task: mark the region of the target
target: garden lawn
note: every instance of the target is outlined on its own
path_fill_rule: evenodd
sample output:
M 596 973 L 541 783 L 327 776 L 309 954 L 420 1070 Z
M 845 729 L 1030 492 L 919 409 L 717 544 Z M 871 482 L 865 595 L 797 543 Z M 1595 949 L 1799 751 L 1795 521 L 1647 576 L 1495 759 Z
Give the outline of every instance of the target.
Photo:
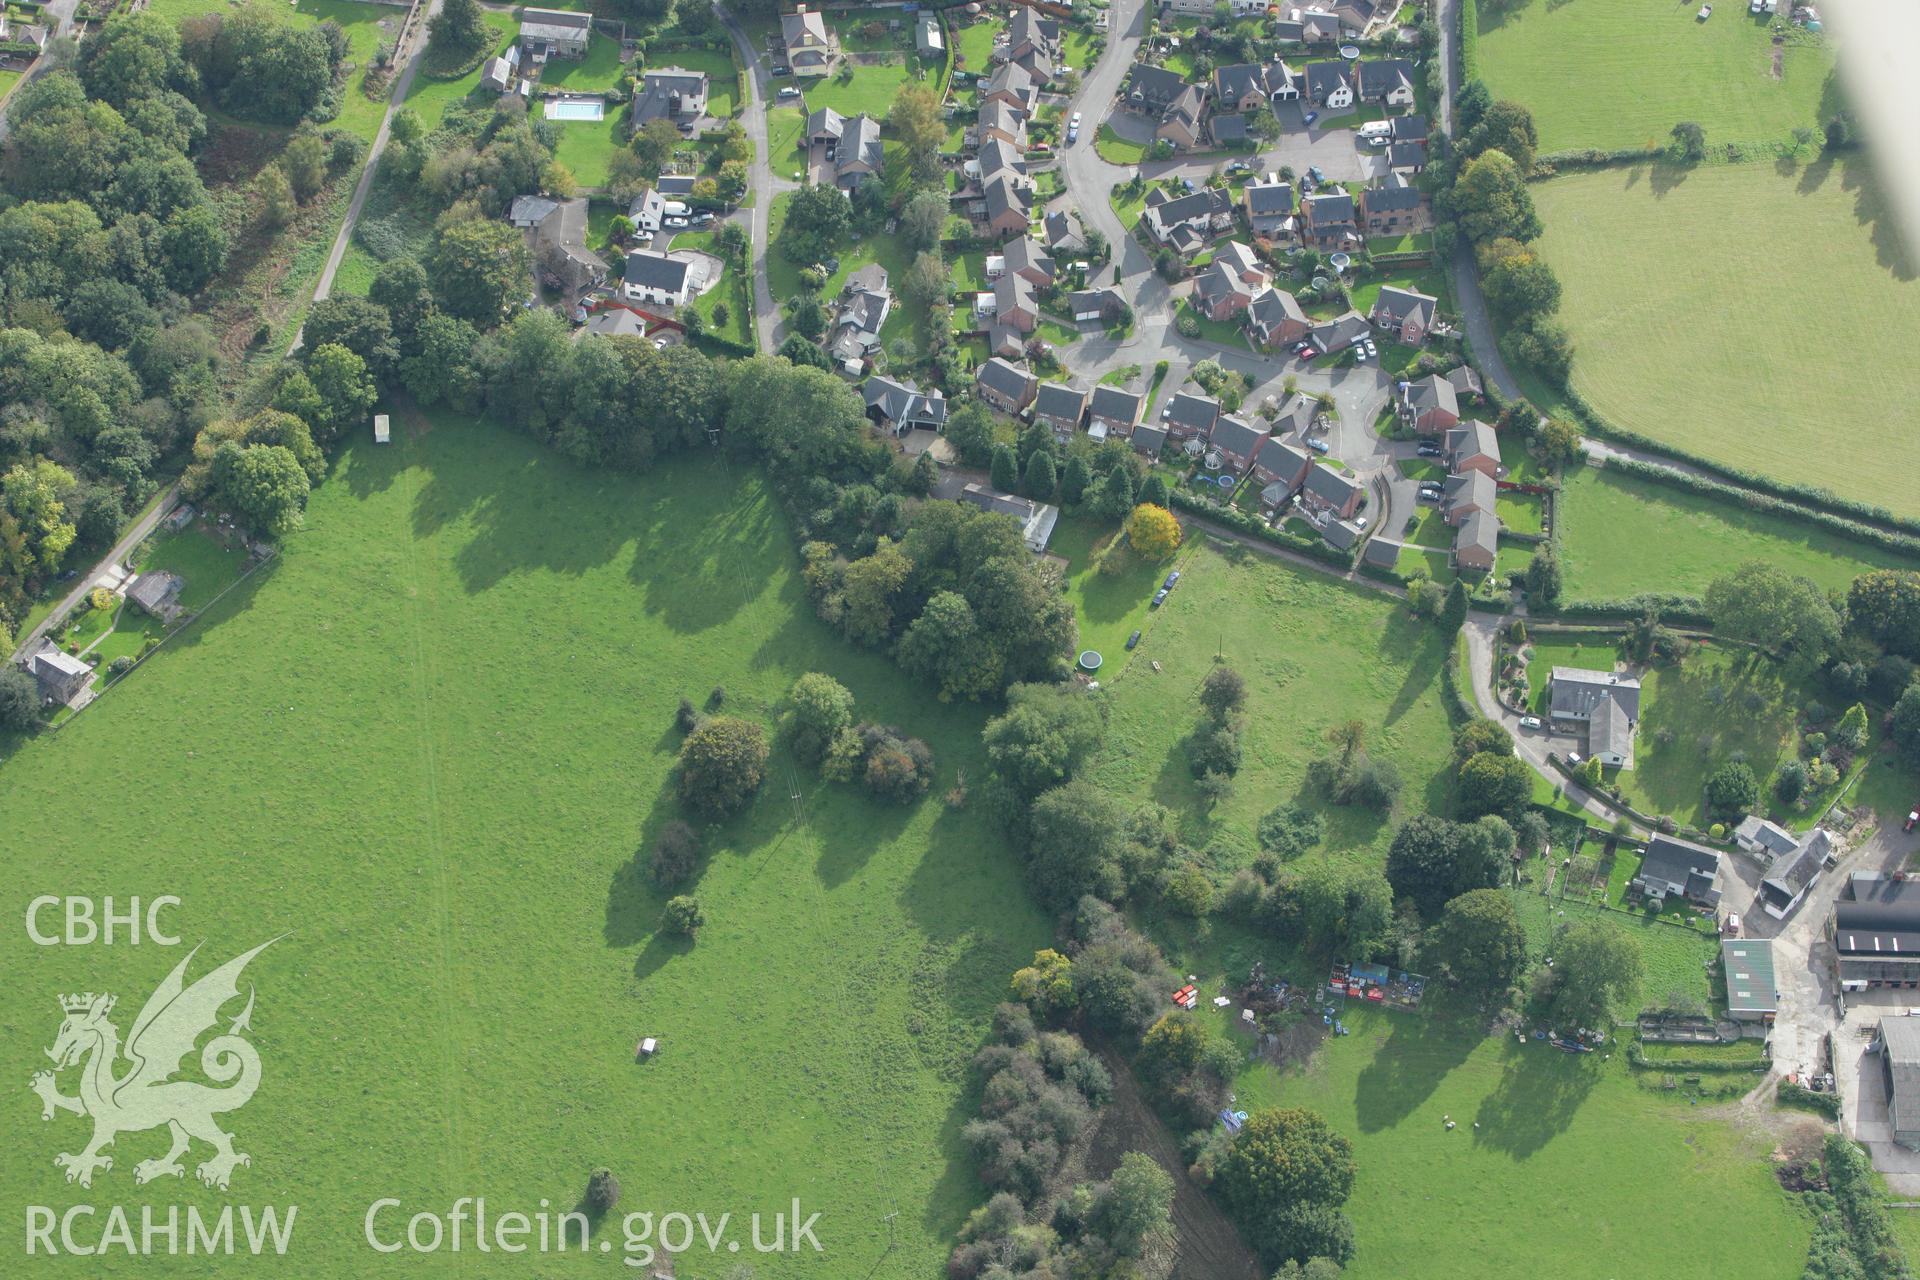
M 16 70 L 0 69 L 0 101 L 3 101 L 16 82 L 21 79 L 24 73 Z
M 168 571 L 184 580 L 178 602 L 188 611 L 202 610 L 241 576 L 247 566 L 245 549 L 238 545 L 230 547 L 208 534 L 197 520 L 180 531 L 156 535 L 146 545 L 146 554 L 137 567 L 141 572 Z
M 997 35 L 1005 30 L 1005 20 L 996 18 L 981 18 L 961 26 L 960 11 L 955 9 L 949 29 L 956 56 L 956 76 L 964 75 L 970 78 L 983 74 L 989 68 L 993 46 Z
M 623 104 L 600 121 L 554 121 L 561 132 L 554 157 L 570 170 L 582 187 L 600 187 L 607 183 L 612 155 L 628 145 L 630 104 Z
M 81 895 L 178 894 L 172 925 L 203 950 L 192 976 L 275 937 L 247 972 L 265 1073 L 257 1096 L 229 1121 L 253 1162 L 234 1174 L 231 1199 L 301 1207 L 292 1249 L 300 1276 L 344 1280 L 369 1272 L 362 1219 L 376 1197 L 443 1214 L 458 1196 L 486 1194 L 490 1206 L 573 1207 L 593 1166 L 610 1166 L 626 1188 L 619 1212 L 680 1207 L 743 1215 L 805 1204 L 827 1253 L 754 1257 L 761 1279 L 940 1271 L 960 1221 L 983 1197 L 958 1135 L 971 1110 L 967 1067 L 1011 972 L 1050 936 L 983 806 L 951 811 L 938 800 L 960 771 L 981 778 L 981 709 L 938 704 L 883 657 L 851 649 L 812 616 L 788 524 L 755 473 L 703 450 L 638 479 L 569 465 L 525 438 L 476 421 L 403 417 L 392 446 L 350 445 L 275 569 L 251 577 L 99 704 L 0 764 L 12 880 Z M 706 829 L 697 893 L 709 922 L 693 944 L 657 932 L 662 900 L 643 871 L 655 835 L 671 817 L 676 702 L 724 685 L 726 710 L 765 722 L 798 674 L 828 671 L 858 695 L 862 713 L 925 737 L 939 757 L 934 794 L 913 807 L 883 807 L 775 756 L 766 794 L 739 819 Z M 0 1020 L 17 1029 L 21 1064 L 54 1039 L 57 992 L 113 988 L 122 1029 L 187 948 L 37 948 L 16 928 L 0 944 Z M 51 1155 L 84 1142 L 84 1122 L 68 1115 L 0 1153 L 0 1197 L 10 1204 L 94 1202 L 62 1181 Z M 231 1198 L 192 1179 L 135 1186 L 131 1164 L 164 1151 L 165 1134 L 124 1135 L 90 1196 L 215 1214 Z M 471 1275 L 473 1252 L 408 1256 L 408 1276 Z M 230 1273 L 186 1255 L 145 1259 L 144 1273 L 170 1278 Z M 47 1276 L 98 1276 L 98 1260 L 46 1259 Z M 613 1264 L 552 1258 L 555 1276 Z M 633 1062 L 639 1037 L 660 1037 L 656 1060 Z M 75 822 L 74 797 L 112 796 Z M 696 1253 L 680 1270 L 725 1271 Z M 596 1239 L 622 1244 L 615 1220 Z
M 675 66 L 694 71 L 704 71 L 709 78 L 708 115 L 721 119 L 732 116 L 739 110 L 737 68 L 729 40 L 726 49 L 717 49 L 701 45 L 680 45 L 655 43 L 649 46 L 647 65 L 654 68 Z
M 1215 831 L 1233 831 L 1250 843 L 1259 815 L 1300 795 L 1307 762 L 1329 750 L 1322 737 L 1331 726 L 1358 718 L 1366 727 L 1366 747 L 1377 758 L 1391 760 L 1405 776 L 1404 810 L 1449 803 L 1441 771 L 1450 747 L 1439 672 L 1448 642 L 1430 623 L 1415 620 L 1391 600 L 1260 554 L 1199 537 L 1182 555 L 1181 580 L 1154 616 L 1123 677 L 1111 683 L 1111 731 L 1091 776 L 1129 805 L 1154 799 L 1177 812 L 1189 843 L 1200 848 Z M 1194 784 L 1183 741 L 1200 712 L 1194 694 L 1218 653 L 1246 679 L 1249 692 L 1241 769 L 1232 796 L 1209 811 Z M 1372 810 L 1327 807 L 1327 852 L 1334 857 L 1379 865 L 1393 824 Z
M 478 64 L 464 75 L 453 80 L 433 79 L 423 72 L 417 75 L 409 88 L 405 103 L 419 114 L 427 131 L 431 132 L 440 124 L 448 106 L 469 96 L 479 85 L 482 64 Z M 483 9 L 483 17 L 495 38 L 494 55 L 503 55 L 516 39 L 517 25 L 505 15 L 486 13 Z
M 705 333 L 750 348 L 756 344 L 752 321 L 747 278 L 737 264 L 727 260 L 719 285 L 698 297 L 693 306 L 707 322 Z M 716 233 L 711 231 L 676 234 L 670 246 L 674 249 L 694 249 L 724 258 L 715 245 Z M 725 324 L 715 322 L 715 306 L 722 303 L 728 308 Z
M 1496 498 L 1496 513 L 1503 528 L 1526 534 L 1541 534 L 1544 530 L 1544 500 L 1541 495 L 1512 491 L 1500 491 Z
M 1191 318 L 1197 329 L 1197 335 L 1201 340 L 1237 349 L 1248 349 L 1249 341 L 1244 332 L 1236 323 L 1213 320 L 1202 314 L 1188 301 L 1183 299 L 1179 308 L 1179 316 Z
M 1308 1063 L 1278 1070 L 1261 1060 L 1249 1066 L 1235 1084 L 1238 1107 L 1303 1106 L 1318 1112 L 1353 1143 L 1357 1176 L 1347 1211 L 1354 1223 L 1356 1256 L 1343 1275 L 1352 1280 L 1413 1276 L 1467 1280 L 1490 1274 L 1600 1280 L 1639 1274 L 1709 1280 L 1732 1274 L 1786 1280 L 1801 1275 L 1810 1228 L 1777 1185 L 1767 1158 L 1771 1139 L 1736 1128 L 1720 1109 L 1691 1107 L 1637 1085 L 1622 1053 L 1569 1055 L 1540 1042 L 1488 1037 L 1435 1016 L 1363 1008 L 1347 1001 L 1339 1013 L 1351 1034 L 1327 1040 Z
M 1110 163 L 1124 165 L 1136 165 L 1143 161 L 1148 145 L 1124 138 L 1115 131 L 1110 124 L 1102 122 L 1095 137 L 1095 147 L 1100 158 Z
M 776 108 L 767 110 L 770 163 L 776 174 L 785 176 L 804 169 L 806 154 L 799 144 L 805 127 L 805 114 L 797 108 Z
M 881 64 L 852 65 L 852 80 L 843 80 L 839 73 L 805 85 L 807 106 L 812 110 L 829 107 L 846 116 L 864 113 L 880 118 L 885 116 L 898 92 L 911 79 L 905 60 Z
M 1832 590 L 1843 589 L 1859 574 L 1878 567 L 1915 568 L 1915 561 L 1876 546 L 1840 536 L 1817 525 L 1707 497 L 1611 469 L 1582 466 L 1568 472 L 1556 504 L 1568 595 L 1579 598 L 1614 599 L 1647 590 L 1702 594 L 1711 582 L 1749 560 L 1762 559 Z M 1634 530 L 1632 538 L 1619 536 L 1626 527 Z
M 830 327 L 834 306 L 849 274 L 863 266 L 878 261 L 894 281 L 902 279 L 913 258 L 897 235 L 874 234 L 863 237 L 858 243 L 844 245 L 837 250 L 840 265 L 819 296 Z M 791 197 L 790 193 L 777 196 L 770 212 L 768 266 L 770 289 L 775 300 L 784 300 L 802 293 L 799 278 L 800 267 L 784 256 L 780 244 L 786 209 Z M 883 345 L 890 344 L 898 337 L 911 337 L 917 345 L 924 345 L 906 306 L 893 307 L 881 332 Z
M 1832 53 L 1820 38 L 1797 31 L 1783 48 L 1781 77 L 1773 77 L 1769 17 L 1750 16 L 1743 5 L 1725 0 L 1706 23 L 1696 20 L 1697 5 L 1669 0 L 1613 0 L 1600 4 L 1523 0 L 1515 4 L 1480 5 L 1479 54 L 1483 77 L 1496 98 L 1518 100 L 1534 113 L 1541 153 L 1578 148 L 1618 149 L 1666 144 L 1674 124 L 1687 119 L 1703 125 L 1709 143 L 1786 141 L 1795 127 L 1814 127 L 1830 111 Z
M 1094 555 L 1120 533 L 1116 524 L 1089 516 L 1062 516 L 1047 551 L 1067 559 L 1066 592 L 1074 606 L 1079 625 L 1079 648 L 1099 651 L 1104 659 L 1099 678 L 1109 684 L 1124 672 L 1133 655 L 1124 649 L 1126 638 L 1137 628 L 1148 634 L 1163 612 L 1149 609 L 1150 600 L 1168 572 L 1179 567 L 1183 572 L 1181 587 L 1186 584 L 1185 566 L 1193 558 L 1194 544 L 1188 542 L 1164 562 L 1147 563 L 1124 549 L 1118 553 L 1128 567 L 1121 573 L 1101 573 L 1095 566 Z
M 1770 164 L 1706 166 L 1679 174 L 1645 165 L 1570 175 L 1530 187 L 1546 230 L 1539 247 L 1564 284 L 1560 314 L 1576 347 L 1572 382 L 1600 414 L 1621 426 L 1726 463 L 1873 502 L 1909 515 L 1920 514 L 1920 488 L 1911 483 L 1911 433 L 1896 430 L 1920 395 L 1920 277 L 1901 250 L 1863 151 L 1783 174 Z
M 590 38 L 585 58 L 580 59 L 560 58 L 549 59 L 540 73 L 539 83 L 541 88 L 557 88 L 572 93 L 600 93 L 613 88 L 622 73 L 621 42 L 595 31 Z

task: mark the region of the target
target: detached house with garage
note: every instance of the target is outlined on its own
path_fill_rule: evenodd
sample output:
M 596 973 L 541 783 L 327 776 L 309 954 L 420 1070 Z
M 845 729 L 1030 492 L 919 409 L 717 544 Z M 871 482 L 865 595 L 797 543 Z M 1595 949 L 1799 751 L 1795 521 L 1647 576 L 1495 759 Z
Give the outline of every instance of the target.
M 1252 234 L 1260 238 L 1283 241 L 1291 239 L 1295 230 L 1293 215 L 1293 190 L 1290 183 L 1255 181 L 1243 188 L 1242 199 Z
M 1556 728 L 1571 732 L 1585 731 L 1588 756 L 1612 767 L 1631 767 L 1633 734 L 1638 724 L 1642 685 L 1637 678 L 1614 672 L 1555 666 L 1552 670 L 1549 697 L 1549 717 Z
M 1157 187 L 1149 194 L 1142 216 L 1142 224 L 1155 241 L 1189 256 L 1231 225 L 1231 204 L 1229 196 L 1223 191 L 1209 188 L 1175 198 Z
M 981 364 L 976 372 L 975 387 L 983 402 L 1004 413 L 1017 415 L 1033 402 L 1037 389 L 1036 379 L 1026 368 L 999 357 L 994 357 Z
M 1219 402 L 1209 397 L 1187 393 L 1174 395 L 1162 411 L 1162 425 L 1171 439 L 1178 441 L 1209 437 L 1220 414 Z
M 1048 382 L 1039 385 L 1032 405 L 1034 422 L 1051 428 L 1057 440 L 1064 443 L 1077 432 L 1086 413 L 1088 394 L 1085 390 L 1068 384 Z
M 1166 110 L 1155 133 L 1156 140 L 1166 141 L 1178 149 L 1192 150 L 1204 136 L 1202 126 L 1206 114 L 1207 100 L 1205 89 L 1199 85 L 1188 85 Z
M 1369 316 L 1370 322 L 1390 337 L 1406 345 L 1421 346 L 1437 319 L 1437 298 L 1395 286 L 1382 286 Z
M 1258 293 L 1247 307 L 1247 325 L 1249 333 L 1258 345 L 1269 351 L 1293 346 L 1304 340 L 1311 330 L 1311 321 L 1291 292 L 1270 286 Z
M 1331 111 L 1340 111 L 1352 107 L 1355 101 L 1355 87 L 1353 75 L 1347 63 L 1339 61 L 1309 63 L 1305 68 L 1305 100 L 1312 106 Z
M 809 11 L 805 4 L 800 4 L 794 13 L 781 17 L 781 37 L 787 63 L 796 77 L 809 78 L 829 75 L 839 54 L 837 38 L 827 26 L 821 14 Z
M 1269 439 L 1269 429 L 1257 422 L 1223 414 L 1217 419 L 1209 440 L 1210 449 L 1219 454 L 1226 466 L 1236 473 L 1242 473 L 1251 465 L 1259 449 Z
M 1157 116 L 1165 111 L 1188 87 L 1185 78 L 1165 68 L 1137 62 L 1131 70 L 1123 95 L 1124 103 L 1133 109 Z
M 1004 273 L 1019 276 L 1035 287 L 1043 288 L 1052 284 L 1057 273 L 1055 261 L 1032 236 L 1024 235 L 1007 243 L 1003 253 Z
M 1459 421 L 1459 399 L 1455 386 L 1446 376 L 1435 374 L 1418 380 L 1399 384 L 1399 414 L 1404 423 L 1423 434 L 1433 435 L 1452 429 Z
M 1269 501 L 1266 493 L 1262 495 L 1263 504 L 1274 507 L 1282 505 L 1298 491 L 1312 465 L 1311 457 L 1304 450 L 1284 442 L 1277 432 L 1262 442 L 1254 457 L 1253 469 L 1257 478 L 1266 486 L 1278 486 L 1281 492 L 1277 501 Z
M 1356 251 L 1362 246 L 1362 238 L 1356 223 L 1356 212 L 1353 198 L 1344 192 L 1315 194 L 1303 198 L 1300 225 L 1301 240 L 1308 246 L 1326 251 Z
M 1388 107 L 1411 107 L 1415 101 L 1414 86 L 1414 67 L 1406 59 L 1386 59 L 1357 62 L 1357 96 L 1360 100 Z
M 1425 193 L 1399 172 L 1391 172 L 1378 183 L 1363 192 L 1360 198 L 1360 215 L 1367 237 L 1394 237 L 1417 234 L 1430 230 L 1432 226 L 1431 208 Z
M 1683 902 L 1709 910 L 1717 908 L 1721 896 L 1719 887 L 1720 857 L 1714 850 L 1673 837 L 1657 834 L 1649 839 L 1644 851 L 1640 872 L 1627 884 L 1628 901 L 1643 902 L 1659 911 L 1674 902 Z
M 940 390 L 924 391 L 914 385 L 884 376 L 873 376 L 864 383 L 863 392 L 868 417 L 881 427 L 901 437 L 915 428 L 943 432 L 947 416 L 947 401 Z
M 1497 560 L 1499 521 L 1492 512 L 1476 510 L 1463 519 L 1457 528 L 1452 553 L 1452 562 L 1457 569 L 1491 572 Z
M 1449 525 L 1458 527 L 1474 514 L 1494 515 L 1496 507 L 1497 485 L 1491 476 L 1479 471 L 1465 471 L 1449 477 L 1444 483 L 1440 507 L 1443 519 Z
M 706 113 L 709 93 L 709 80 L 706 73 L 675 67 L 664 67 L 645 71 L 641 83 L 636 87 L 630 117 L 635 130 L 648 121 L 656 118 L 675 123 L 697 119 Z
M 1500 465 L 1500 452 L 1497 434 L 1491 426 L 1478 420 L 1466 420 L 1448 431 L 1445 438 L 1445 460 L 1450 474 L 1470 470 L 1479 470 L 1497 479 Z
M 670 306 L 684 305 L 699 292 L 702 282 L 697 279 L 691 263 L 648 250 L 635 249 L 627 253 L 621 288 L 623 298 L 628 301 Z
M 1246 311 L 1256 296 L 1270 287 L 1271 279 L 1265 267 L 1246 245 L 1237 241 L 1228 241 L 1217 246 L 1214 258 L 1196 279 L 1192 297 L 1193 305 L 1209 319 L 1226 322 Z
M 580 59 L 586 56 L 591 34 L 592 21 L 591 14 L 534 8 L 521 9 L 519 43 L 524 53 L 536 67 L 550 59 Z
M 1112 437 L 1129 438 L 1138 426 L 1145 407 L 1145 393 L 1127 391 L 1107 384 L 1094 387 L 1088 406 L 1088 435 L 1097 441 Z
M 1335 520 L 1348 520 L 1357 512 L 1365 493 L 1364 486 L 1351 476 L 1327 466 L 1317 464 L 1310 467 L 1300 490 L 1302 502 L 1313 510 L 1325 513 Z

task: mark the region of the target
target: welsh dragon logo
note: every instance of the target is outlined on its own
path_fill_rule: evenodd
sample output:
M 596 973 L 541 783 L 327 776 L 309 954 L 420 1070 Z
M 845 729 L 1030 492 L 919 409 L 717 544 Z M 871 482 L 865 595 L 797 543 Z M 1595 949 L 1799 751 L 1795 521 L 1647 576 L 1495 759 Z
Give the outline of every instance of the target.
M 34 1073 L 30 1086 L 43 1102 L 42 1120 L 51 1120 L 61 1110 L 93 1118 L 93 1137 L 80 1154 L 62 1153 L 54 1158 L 69 1182 L 90 1188 L 95 1171 L 112 1171 L 113 1159 L 100 1153 L 121 1134 L 167 1126 L 172 1145 L 162 1158 L 141 1160 L 134 1168 L 135 1183 L 185 1175 L 181 1160 L 195 1139 L 214 1147 L 213 1155 L 195 1169 L 201 1182 L 225 1191 L 235 1166 L 252 1164 L 249 1156 L 234 1149 L 232 1135 L 221 1128 L 215 1117 L 242 1108 L 254 1095 L 262 1073 L 258 1051 L 247 1039 L 255 996 L 249 984 L 245 1008 L 201 1049 L 199 1061 L 203 1074 L 225 1088 L 174 1078 L 204 1032 L 216 1026 L 222 1006 L 239 997 L 239 977 L 249 962 L 275 940 L 269 940 L 187 985 L 183 977 L 198 947 L 177 965 L 142 1007 L 122 1047 L 118 1029 L 109 1019 L 116 997 L 88 992 L 59 999 L 65 1017 L 53 1046 L 46 1051 L 55 1068 Z M 56 1073 L 80 1064 L 78 1097 L 59 1093 Z M 130 1066 L 115 1073 L 123 1055 Z

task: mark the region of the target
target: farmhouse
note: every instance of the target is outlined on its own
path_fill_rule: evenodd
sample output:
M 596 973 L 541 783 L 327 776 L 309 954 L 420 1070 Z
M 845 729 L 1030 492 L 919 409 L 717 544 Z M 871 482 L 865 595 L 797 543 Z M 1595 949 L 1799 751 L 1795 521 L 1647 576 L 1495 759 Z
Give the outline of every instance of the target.
M 1257 238 L 1280 239 L 1290 237 L 1294 230 L 1293 213 L 1293 191 L 1290 183 L 1257 181 L 1247 185 L 1243 190 L 1243 200 L 1251 231 Z
M 1877 1034 L 1871 1049 L 1879 1055 L 1883 1086 L 1886 1094 L 1889 1126 L 1893 1142 L 1912 1150 L 1920 1150 L 1920 1018 L 1909 1016 L 1890 1016 L 1879 1019 Z
M 1351 477 L 1328 466 L 1316 464 L 1310 467 L 1301 487 L 1302 501 L 1311 509 L 1326 513 L 1336 520 L 1350 519 L 1357 511 L 1365 492 L 1364 486 Z
M 947 402 L 941 390 L 924 391 L 914 385 L 876 374 L 865 382 L 863 392 L 868 416 L 879 425 L 897 435 L 904 435 L 916 428 L 943 432 L 947 414 Z
M 1640 717 L 1641 687 L 1639 679 L 1614 672 L 1555 666 L 1552 672 L 1549 696 L 1549 716 L 1556 726 L 1571 731 L 1586 730 L 1588 756 L 1610 766 L 1632 767 L 1632 738 Z
M 1826 936 L 1835 953 L 1836 976 L 1843 993 L 1882 987 L 1920 988 L 1920 881 L 1885 878 L 1875 872 L 1854 872 L 1840 890 L 1826 924 Z M 1909 1113 L 1909 1126 L 1920 1130 L 1920 1109 Z
M 1132 435 L 1144 411 L 1146 398 L 1144 392 L 1130 392 L 1117 387 L 1103 385 L 1094 387 L 1088 406 L 1088 435 L 1097 441 L 1112 436 L 1127 437 Z
M 1784 919 L 1802 899 L 1823 868 L 1833 848 L 1832 837 L 1824 828 L 1815 828 L 1805 840 L 1795 842 L 1789 851 L 1775 858 L 1761 884 L 1758 900 L 1763 910 L 1775 918 Z
M 576 59 L 585 58 L 591 34 L 592 20 L 591 14 L 534 8 L 521 9 L 520 46 L 537 66 L 552 58 Z
M 523 230 L 537 270 L 546 284 L 572 297 L 604 282 L 608 273 L 605 261 L 586 246 L 589 202 L 584 198 L 557 201 L 541 196 L 517 196 L 509 209 L 509 222 Z
M 1001 493 L 977 483 L 969 483 L 962 490 L 962 499 L 981 509 L 1005 515 L 1020 525 L 1023 541 L 1035 555 L 1044 553 L 1058 518 L 1058 508 L 1050 504 L 1035 503 L 1025 498 Z
M 1040 384 L 1033 402 L 1033 422 L 1050 427 L 1058 440 L 1065 442 L 1077 431 L 1086 412 L 1088 393 L 1083 389 L 1068 384 L 1048 382 Z
M 1269 429 L 1238 417 L 1224 414 L 1217 419 L 1209 440 L 1210 446 L 1234 472 L 1243 472 L 1248 468 L 1260 447 L 1269 437 Z
M 1209 397 L 1187 393 L 1174 395 L 1162 412 L 1162 421 L 1171 439 L 1178 440 L 1209 436 L 1220 413 L 1219 402 Z
M 1292 293 L 1270 286 L 1258 292 L 1247 308 L 1248 331 L 1258 344 L 1269 350 L 1293 345 L 1303 340 L 1311 329 L 1311 322 Z
M 1458 391 L 1446 375 L 1433 374 L 1419 380 L 1400 384 L 1400 417 L 1412 428 L 1424 434 L 1435 434 L 1453 428 L 1459 421 Z
M 640 84 L 636 88 L 630 116 L 635 129 L 650 119 L 665 119 L 677 123 L 683 120 L 695 120 L 706 113 L 709 93 L 709 80 L 706 73 L 671 66 L 646 70 Z
M 1663 909 L 1669 901 L 1680 900 L 1701 907 L 1717 907 L 1720 897 L 1718 882 L 1721 858 L 1713 850 L 1670 836 L 1655 833 L 1646 844 L 1640 870 L 1628 883 L 1627 896 L 1630 901 L 1643 902 L 1656 910 Z
M 127 599 L 155 619 L 170 622 L 182 611 L 178 601 L 186 583 L 179 575 L 164 571 L 141 573 L 126 590 Z
M 1433 327 L 1438 303 L 1436 298 L 1396 286 L 1382 286 L 1369 316 L 1370 321 L 1406 345 L 1419 346 Z
M 697 293 L 700 283 L 691 263 L 649 250 L 634 249 L 627 254 L 622 282 L 622 295 L 630 301 L 645 302 L 675 306 L 684 305 Z
M 1474 510 L 1458 524 L 1451 555 L 1452 561 L 1457 568 L 1489 573 L 1497 560 L 1499 522 L 1491 512 Z
M 826 25 L 820 14 L 808 11 L 807 6 L 802 3 L 793 14 L 783 16 L 781 20 L 781 37 L 787 63 L 796 77 L 817 77 L 827 75 L 832 69 L 838 50 L 836 38 Z
M 44 703 L 67 705 L 84 692 L 93 675 L 93 670 L 82 660 L 61 650 L 50 641 L 43 641 L 42 647 L 27 659 L 24 665 L 27 673 L 35 679 L 39 695 Z
M 1447 431 L 1445 439 L 1445 459 L 1449 473 L 1455 473 L 1465 470 L 1482 470 L 1497 479 L 1500 465 L 1500 453 L 1497 435 L 1491 426 L 1478 420 L 1467 420 Z
M 1034 400 L 1037 385 L 1034 377 L 1026 368 L 999 357 L 993 357 L 977 368 L 975 381 L 976 389 L 984 402 L 1004 413 L 1019 414 Z
M 1728 1016 L 1738 1022 L 1771 1022 L 1776 1011 L 1778 1000 L 1771 940 L 1732 937 L 1721 943 L 1721 958 L 1726 983 Z

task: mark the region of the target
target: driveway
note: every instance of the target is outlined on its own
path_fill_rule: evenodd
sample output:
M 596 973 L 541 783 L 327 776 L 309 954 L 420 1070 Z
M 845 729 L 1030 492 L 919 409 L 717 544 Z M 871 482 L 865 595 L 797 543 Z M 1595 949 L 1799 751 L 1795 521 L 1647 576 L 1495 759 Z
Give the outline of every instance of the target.
M 178 483 L 169 486 L 121 536 L 110 549 L 92 568 L 78 576 L 73 587 L 45 619 L 22 638 L 14 654 L 15 659 L 31 651 L 54 624 L 68 613 L 89 590 L 120 565 L 175 507 L 178 494 Z
M 755 48 L 744 27 L 726 6 L 716 6 L 747 72 L 748 104 L 741 117 L 754 152 L 747 180 L 753 203 L 733 213 L 728 220 L 742 222 L 748 229 L 753 278 L 756 331 L 761 351 L 774 352 L 784 338 L 784 320 L 770 287 L 767 256 L 770 250 L 770 208 L 779 194 L 796 189 L 791 181 L 776 177 L 772 169 L 768 135 L 767 111 L 771 82 L 770 67 Z

